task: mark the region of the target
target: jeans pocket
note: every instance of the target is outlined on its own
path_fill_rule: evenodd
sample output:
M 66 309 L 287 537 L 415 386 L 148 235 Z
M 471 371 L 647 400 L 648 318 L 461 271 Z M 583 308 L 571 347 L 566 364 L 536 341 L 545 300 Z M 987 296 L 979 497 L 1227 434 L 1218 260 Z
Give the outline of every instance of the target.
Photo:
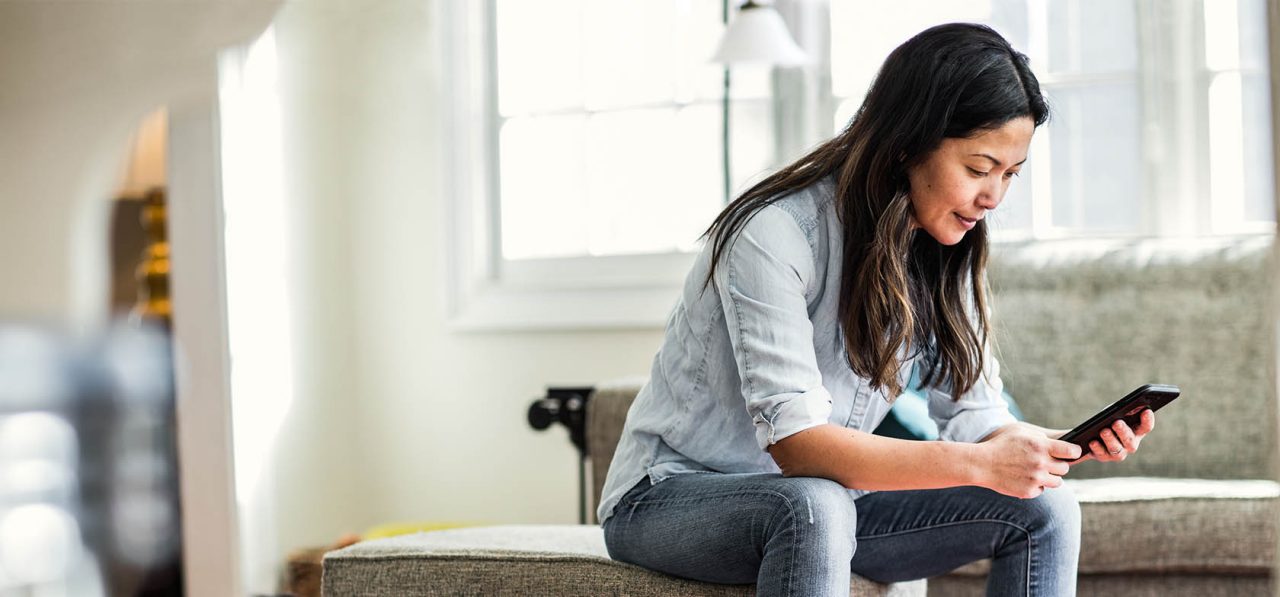
M 647 474 L 630 489 L 619 499 L 618 506 L 619 512 L 625 506 L 629 506 L 640 498 L 652 488 L 653 484 Z

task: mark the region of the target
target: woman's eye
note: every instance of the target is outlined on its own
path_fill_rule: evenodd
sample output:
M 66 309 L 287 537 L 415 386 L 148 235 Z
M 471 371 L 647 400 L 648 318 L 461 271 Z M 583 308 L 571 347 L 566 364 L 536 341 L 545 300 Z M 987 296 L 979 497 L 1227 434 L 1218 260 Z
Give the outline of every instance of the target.
M 1010 179 L 1015 176 L 1019 176 L 1019 172 L 1013 171 L 1007 171 L 1004 176 L 1006 179 Z
M 972 175 L 976 177 L 985 177 L 989 172 L 980 171 L 973 168 L 967 167 L 967 168 Z

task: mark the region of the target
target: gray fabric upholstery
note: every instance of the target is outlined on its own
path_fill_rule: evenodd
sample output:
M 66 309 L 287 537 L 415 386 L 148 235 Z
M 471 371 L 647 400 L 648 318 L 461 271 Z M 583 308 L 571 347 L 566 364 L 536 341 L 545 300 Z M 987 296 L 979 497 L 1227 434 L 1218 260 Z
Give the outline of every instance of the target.
M 1184 395 L 1157 416 L 1159 431 L 1144 441 L 1142 454 L 1119 464 L 1087 463 L 1071 471 L 1074 478 L 1105 476 L 1147 476 L 1234 479 L 1272 478 L 1274 467 L 1274 326 L 1268 323 L 1271 286 L 1269 237 L 1240 240 L 1177 241 L 1051 242 L 997 248 L 989 268 L 995 322 L 1004 382 L 1028 419 L 1050 427 L 1069 428 L 1143 383 L 1179 384 Z
M 511 596 L 542 595 L 573 596 L 615 595 L 646 596 L 745 596 L 754 594 L 754 585 L 721 585 L 686 581 L 609 559 L 600 527 L 593 525 L 512 525 L 439 531 L 364 542 L 326 555 L 324 562 L 323 593 L 329 597 L 375 595 L 432 596 L 438 595 Z M 924 597 L 925 581 L 884 585 L 855 577 L 849 595 L 887 597 Z
M 1277 506 L 1280 486 L 1267 480 L 1241 481 L 1141 478 L 1108 478 L 1104 479 L 1067 480 L 1081 503 L 1083 526 L 1079 570 L 1081 574 L 1118 574 L 1199 573 L 1268 575 L 1275 559 Z M 985 560 L 958 569 L 953 574 L 982 577 L 989 569 L 989 561 Z
M 1078 579 L 1077 596 L 1169 597 L 1223 597 L 1270 596 L 1274 594 L 1271 579 L 1265 576 L 1232 575 L 1228 576 L 1214 575 L 1169 574 L 1151 575 L 1083 575 Z M 928 597 L 985 597 L 985 579 L 978 577 L 947 577 L 929 580 Z

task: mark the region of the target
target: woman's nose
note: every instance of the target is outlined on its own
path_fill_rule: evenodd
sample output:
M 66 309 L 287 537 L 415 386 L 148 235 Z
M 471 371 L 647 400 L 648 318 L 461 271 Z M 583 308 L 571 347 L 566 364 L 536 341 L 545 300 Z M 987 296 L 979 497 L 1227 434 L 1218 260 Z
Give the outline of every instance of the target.
M 994 188 L 984 188 L 979 194 L 977 198 L 976 205 L 981 208 L 987 210 L 992 210 L 996 208 L 1002 200 L 1004 188 L 998 186 Z

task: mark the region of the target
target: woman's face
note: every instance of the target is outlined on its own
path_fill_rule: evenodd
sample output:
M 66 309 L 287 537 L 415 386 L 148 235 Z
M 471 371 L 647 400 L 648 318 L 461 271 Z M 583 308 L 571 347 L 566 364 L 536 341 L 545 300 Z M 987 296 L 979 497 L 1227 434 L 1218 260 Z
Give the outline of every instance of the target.
M 1035 126 L 1031 117 L 1018 117 L 997 128 L 982 132 L 970 138 L 947 138 L 922 162 L 908 169 L 909 193 L 913 211 L 912 226 L 922 228 L 943 245 L 954 245 L 985 216 L 999 205 L 1013 178 L 1020 170 L 1027 157 L 1029 146 Z

